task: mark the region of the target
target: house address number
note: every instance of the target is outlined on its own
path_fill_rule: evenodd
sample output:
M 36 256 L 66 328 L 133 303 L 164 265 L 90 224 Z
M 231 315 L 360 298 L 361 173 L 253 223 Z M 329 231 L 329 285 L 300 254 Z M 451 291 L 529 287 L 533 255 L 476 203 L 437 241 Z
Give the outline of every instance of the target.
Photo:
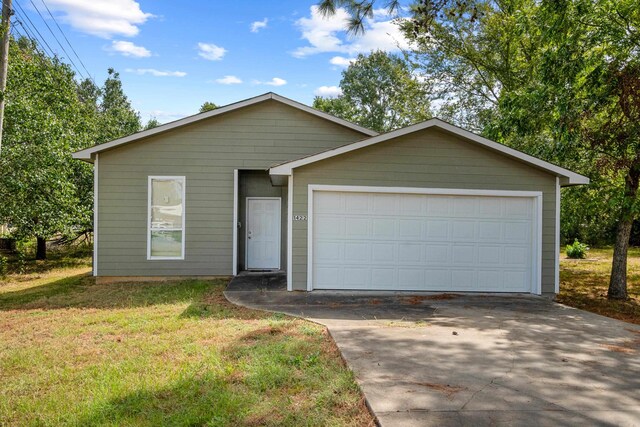
M 296 221 L 307 221 L 307 216 L 305 215 L 294 215 L 293 219 Z

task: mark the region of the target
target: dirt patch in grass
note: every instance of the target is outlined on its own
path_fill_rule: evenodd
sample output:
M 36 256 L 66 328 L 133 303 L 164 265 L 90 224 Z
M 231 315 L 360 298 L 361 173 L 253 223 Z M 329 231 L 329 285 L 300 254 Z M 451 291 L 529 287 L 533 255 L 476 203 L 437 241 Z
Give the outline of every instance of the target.
M 556 296 L 556 301 L 577 308 L 636 324 L 640 324 L 640 252 L 635 248 L 629 252 L 627 277 L 628 283 L 628 300 L 624 301 L 611 300 L 607 299 L 607 292 L 612 259 L 612 249 L 591 249 L 588 260 L 574 260 L 565 258 L 561 259 L 560 284 L 560 293 Z

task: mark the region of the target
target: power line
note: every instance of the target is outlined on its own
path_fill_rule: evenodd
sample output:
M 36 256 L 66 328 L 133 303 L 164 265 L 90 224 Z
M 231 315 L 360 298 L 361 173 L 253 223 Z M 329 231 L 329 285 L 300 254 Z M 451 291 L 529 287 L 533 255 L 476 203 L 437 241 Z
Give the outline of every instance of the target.
M 44 50 L 46 45 L 49 50 L 49 55 L 52 57 L 56 55 L 47 42 L 33 23 L 20 4 L 16 0 L 16 4 L 21 12 L 21 16 L 26 19 L 34 32 L 36 34 L 40 37 L 38 39 Z M 18 12 L 17 8 L 14 12 Z
M 50 57 L 54 56 L 45 46 L 40 40 L 32 31 L 28 25 L 27 26 L 23 20 L 16 18 L 15 22 L 20 25 L 23 31 L 27 38 L 33 42 L 46 56 Z
M 49 15 L 55 24 L 69 46 L 87 74 L 92 81 L 93 81 L 90 73 L 74 48 L 71 44 L 66 35 L 51 12 L 44 0 L 40 0 L 46 9 Z
M 41 19 L 45 24 L 47 28 L 53 37 L 67 57 L 67 58 L 78 73 L 83 79 L 85 78 L 83 74 L 77 66 L 55 34 L 47 22 L 42 15 L 40 11 L 33 1 L 34 0 L 29 0 L 31 4 L 34 8 Z

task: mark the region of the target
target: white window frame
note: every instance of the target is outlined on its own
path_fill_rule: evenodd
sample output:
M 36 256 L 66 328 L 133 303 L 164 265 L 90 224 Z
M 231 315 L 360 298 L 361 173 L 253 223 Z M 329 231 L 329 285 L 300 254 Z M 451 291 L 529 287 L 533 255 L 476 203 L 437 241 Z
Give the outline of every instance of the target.
M 186 220 L 186 176 L 148 176 L 148 192 L 147 221 L 147 260 L 185 260 L 186 226 L 185 228 Z M 173 228 L 168 229 L 166 228 L 152 230 L 151 224 L 152 214 L 152 184 L 153 180 L 171 180 L 182 181 L 182 225 L 181 229 Z M 182 231 L 181 256 L 177 257 L 155 256 L 151 256 L 151 239 L 152 231 Z

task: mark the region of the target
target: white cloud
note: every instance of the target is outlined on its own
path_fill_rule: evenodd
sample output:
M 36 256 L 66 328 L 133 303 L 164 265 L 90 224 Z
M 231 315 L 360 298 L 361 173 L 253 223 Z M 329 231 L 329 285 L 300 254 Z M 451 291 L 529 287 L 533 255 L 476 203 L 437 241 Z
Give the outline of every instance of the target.
M 236 84 L 241 84 L 242 80 L 239 78 L 235 76 L 231 75 L 227 75 L 222 78 L 216 79 L 215 82 L 221 84 L 229 85 Z
M 340 56 L 336 56 L 332 58 L 331 58 L 329 62 L 333 65 L 344 67 L 347 67 L 357 59 L 355 58 L 348 58 Z
M 292 55 L 300 58 L 314 54 L 332 52 L 354 55 L 361 53 L 368 53 L 372 50 L 380 49 L 389 52 L 395 52 L 409 47 L 409 43 L 393 20 L 382 12 L 376 11 L 372 19 L 365 19 L 365 33 L 357 36 L 348 36 L 345 30 L 348 24 L 349 15 L 345 9 L 339 8 L 333 16 L 323 17 L 316 5 L 310 7 L 310 17 L 304 17 L 297 20 L 296 25 L 302 33 L 302 38 L 308 42 L 307 46 L 300 47 L 293 51 Z
M 142 11 L 138 2 L 133 0 L 49 0 L 46 2 L 50 8 L 62 21 L 67 23 L 75 29 L 81 32 L 105 38 L 110 38 L 116 35 L 130 37 L 139 34 L 139 27 L 154 15 Z
M 151 52 L 147 49 L 141 46 L 136 45 L 129 41 L 118 41 L 114 40 L 111 45 L 111 50 L 119 53 L 124 56 L 140 58 L 145 57 L 151 56 Z
M 322 86 L 320 87 L 319 87 L 314 91 L 314 95 L 319 96 L 326 97 L 330 97 L 334 98 L 339 96 L 342 95 L 342 91 L 339 87 L 335 86 Z
M 260 85 L 281 86 L 286 85 L 287 81 L 283 79 L 278 77 L 274 77 L 269 81 L 264 81 L 254 80 L 253 83 L 259 85 Z
M 262 29 L 267 27 L 268 22 L 268 18 L 265 18 L 261 21 L 256 21 L 251 24 L 251 32 L 256 33 L 260 31 Z
M 207 43 L 200 42 L 198 45 L 198 51 L 199 49 L 198 55 L 205 59 L 214 61 L 221 60 L 227 51 L 225 48 L 216 45 L 212 43 Z
M 134 73 L 140 75 L 144 75 L 148 74 L 157 77 L 183 77 L 187 75 L 187 73 L 182 71 L 165 71 L 149 68 L 144 69 L 126 69 L 127 72 Z

